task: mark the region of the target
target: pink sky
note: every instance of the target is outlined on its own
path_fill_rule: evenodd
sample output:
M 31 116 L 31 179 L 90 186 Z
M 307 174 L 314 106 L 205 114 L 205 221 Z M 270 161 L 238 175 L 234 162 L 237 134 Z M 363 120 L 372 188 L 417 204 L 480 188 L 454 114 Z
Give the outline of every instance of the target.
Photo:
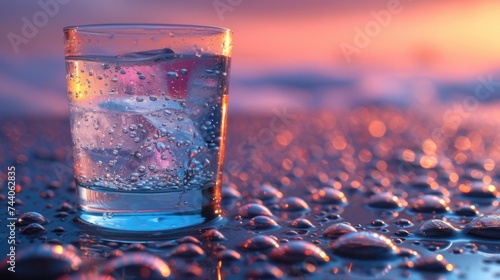
M 62 3 L 44 25 L 37 30 L 36 35 L 19 45 L 17 54 L 8 37 L 8 33 L 22 35 L 23 17 L 31 21 L 34 15 L 44 11 L 37 1 L 3 1 L 0 10 L 0 36 L 0 80 L 10 85 L 21 84 L 0 91 L 0 97 L 22 91 L 27 100 L 35 93 L 26 91 L 31 74 L 52 71 L 43 67 L 43 63 L 34 64 L 33 61 L 43 59 L 51 60 L 57 69 L 47 79 L 47 88 L 31 85 L 33 89 L 42 91 L 59 90 L 64 87 L 62 30 L 63 26 L 96 23 L 171 23 L 222 26 L 231 28 L 235 34 L 232 69 L 233 79 L 263 76 L 269 73 L 316 71 L 326 75 L 340 77 L 344 76 L 371 77 L 386 76 L 401 78 L 422 77 L 460 81 L 473 79 L 477 76 L 497 70 L 500 65 L 500 2 L 487 0 L 470 1 L 394 0 L 353 1 L 331 0 L 304 1 L 300 0 L 275 1 L 257 0 L 222 0 L 160 1 L 110 0 L 106 1 L 40 0 L 44 3 Z M 366 34 L 366 28 L 373 28 L 362 46 L 355 43 L 360 30 Z M 349 56 L 350 63 L 340 48 L 347 45 L 357 50 Z M 373 12 L 391 16 L 381 23 L 377 23 Z M 6 65 L 15 65 L 17 71 L 13 71 Z
M 58 13 L 27 43 L 19 46 L 19 53 L 15 54 L 9 40 L 0 41 L 0 55 L 20 60 L 43 55 L 61 55 L 62 47 L 61 28 L 66 25 L 109 22 L 135 22 L 190 23 L 230 27 L 235 32 L 234 67 L 238 69 L 252 69 L 256 71 L 295 67 L 317 67 L 323 69 L 336 69 L 340 68 L 388 70 L 403 73 L 424 72 L 431 75 L 460 76 L 473 72 L 486 71 L 500 64 L 500 18 L 498 14 L 500 3 L 496 1 L 397 1 L 393 0 L 379 1 L 353 1 L 349 3 L 342 1 L 256 1 L 243 0 L 187 1 L 146 1 L 139 4 L 135 1 L 72 1 L 60 5 Z M 0 13 L 2 20 L 2 37 L 6 39 L 9 32 L 21 34 L 22 16 L 31 19 L 34 14 L 43 9 L 34 1 L 4 3 Z M 370 37 L 367 45 L 351 56 L 352 63 L 348 63 L 340 48 L 342 42 L 356 47 L 354 40 L 357 28 L 364 31 L 366 26 L 374 23 L 373 11 L 387 10 L 390 5 L 397 5 L 399 12 L 391 14 L 391 18 Z M 48 2 L 57 0 L 43 0 Z

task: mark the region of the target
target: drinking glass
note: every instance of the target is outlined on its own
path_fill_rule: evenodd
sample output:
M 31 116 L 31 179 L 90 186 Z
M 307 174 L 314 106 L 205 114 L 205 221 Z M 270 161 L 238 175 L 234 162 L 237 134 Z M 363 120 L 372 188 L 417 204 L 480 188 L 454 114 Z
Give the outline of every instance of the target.
M 73 145 L 75 177 L 78 197 L 79 219 L 85 223 L 104 229 L 131 232 L 160 232 L 195 226 L 221 218 L 221 177 L 224 154 L 229 71 L 232 42 L 232 32 L 225 28 L 188 25 L 89 25 L 64 28 L 68 92 L 70 108 L 70 122 Z

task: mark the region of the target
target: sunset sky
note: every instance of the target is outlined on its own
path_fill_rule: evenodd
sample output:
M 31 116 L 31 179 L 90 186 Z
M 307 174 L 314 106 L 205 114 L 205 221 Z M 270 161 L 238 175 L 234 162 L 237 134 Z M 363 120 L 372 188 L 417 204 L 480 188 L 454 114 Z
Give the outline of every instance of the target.
M 297 0 L 281 1 L 248 0 L 182 1 L 116 1 L 41 0 L 40 3 L 51 3 L 52 13 L 45 24 L 37 28 L 36 34 L 22 43 L 12 41 L 13 36 L 23 36 L 22 29 L 26 19 L 32 23 L 37 14 L 47 13 L 38 1 L 2 1 L 0 9 L 1 29 L 0 53 L 0 101 L 22 111 L 33 106 L 43 112 L 58 112 L 64 115 L 65 90 L 62 32 L 63 26 L 96 23 L 163 23 L 196 24 L 228 27 L 234 31 L 234 39 L 231 99 L 236 104 L 241 103 L 253 89 L 242 86 L 271 76 L 290 77 L 318 74 L 327 78 L 346 80 L 362 80 L 364 85 L 375 82 L 385 90 L 388 81 L 419 77 L 435 81 L 474 82 L 475 76 L 498 72 L 500 64 L 500 3 L 496 1 L 416 1 L 406 0 L 346 1 L 334 0 L 302 1 Z M 269 102 L 282 102 L 283 90 L 274 90 L 274 95 L 266 94 Z M 34 106 L 28 104 L 44 95 L 46 102 Z M 346 58 L 346 49 L 351 51 Z

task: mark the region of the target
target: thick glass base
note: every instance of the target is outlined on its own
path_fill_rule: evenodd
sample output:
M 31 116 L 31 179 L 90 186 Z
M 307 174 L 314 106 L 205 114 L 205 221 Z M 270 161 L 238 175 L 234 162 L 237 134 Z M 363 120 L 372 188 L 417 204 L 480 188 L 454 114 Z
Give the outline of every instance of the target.
M 79 208 L 78 220 L 96 230 L 120 233 L 127 235 L 148 235 L 157 236 L 163 233 L 168 234 L 180 229 L 186 229 L 209 223 L 214 220 L 220 221 L 220 200 L 214 196 L 214 187 L 190 190 L 161 192 L 116 191 L 102 188 L 91 188 L 78 186 Z

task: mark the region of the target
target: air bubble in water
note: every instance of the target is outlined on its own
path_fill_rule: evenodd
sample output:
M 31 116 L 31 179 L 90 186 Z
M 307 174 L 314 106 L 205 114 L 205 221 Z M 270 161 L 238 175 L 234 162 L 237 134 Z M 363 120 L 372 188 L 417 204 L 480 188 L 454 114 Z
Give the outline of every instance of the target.
M 171 72 L 167 72 L 167 76 L 172 79 L 176 79 L 178 78 L 178 74 L 175 72 L 169 71 Z

